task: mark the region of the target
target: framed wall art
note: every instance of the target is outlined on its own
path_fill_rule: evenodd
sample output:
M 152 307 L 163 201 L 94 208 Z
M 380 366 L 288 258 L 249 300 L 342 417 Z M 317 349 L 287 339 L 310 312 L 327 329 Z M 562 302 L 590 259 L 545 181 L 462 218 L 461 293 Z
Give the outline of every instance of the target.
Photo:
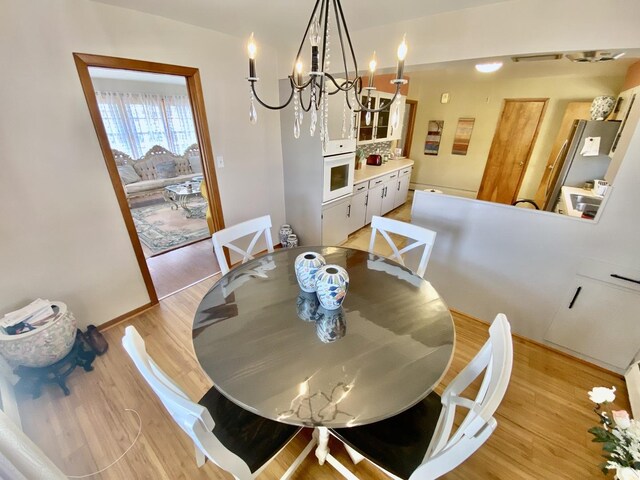
M 475 118 L 459 118 L 452 147 L 452 154 L 459 155 L 466 155 L 467 153 L 474 125 Z
M 432 120 L 428 122 L 428 129 L 426 138 L 425 142 L 424 153 L 426 155 L 438 155 L 439 148 L 444 124 L 444 120 Z

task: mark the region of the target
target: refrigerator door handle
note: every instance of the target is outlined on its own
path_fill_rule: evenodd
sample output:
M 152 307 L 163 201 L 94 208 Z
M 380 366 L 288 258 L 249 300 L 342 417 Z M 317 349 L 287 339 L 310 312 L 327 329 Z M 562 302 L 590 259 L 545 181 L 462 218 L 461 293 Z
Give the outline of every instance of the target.
M 565 149 L 568 145 L 568 139 L 565 139 L 565 140 L 554 161 L 553 165 L 550 167 L 551 171 L 548 178 L 547 184 L 545 190 L 545 198 L 548 194 L 548 192 L 551 184 L 551 180 L 553 177 L 553 175 L 559 161 L 563 154 Z

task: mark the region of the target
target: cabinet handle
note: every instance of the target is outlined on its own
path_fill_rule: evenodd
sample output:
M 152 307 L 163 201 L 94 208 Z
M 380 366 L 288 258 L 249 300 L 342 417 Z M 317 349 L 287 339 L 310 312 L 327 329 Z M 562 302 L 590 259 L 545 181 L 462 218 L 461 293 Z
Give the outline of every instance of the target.
M 396 174 L 392 175 L 391 174 L 390 179 L 397 177 L 396 176 Z
M 400 186 L 401 182 L 398 182 L 397 191 L 401 190 L 400 189 Z
M 347 218 L 350 218 L 350 215 L 351 205 L 348 205 Z
M 638 284 L 640 284 L 640 280 L 636 280 L 631 278 L 626 277 L 616 274 L 611 274 L 610 276 L 614 278 L 630 282 Z
M 570 309 L 573 307 L 581 291 L 582 287 L 580 286 L 579 286 L 576 291 L 568 307 Z
M 364 185 L 359 187 L 358 186 L 357 191 L 361 191 L 364 190 L 365 186 Z
M 365 207 L 368 206 L 368 192 L 365 198 Z

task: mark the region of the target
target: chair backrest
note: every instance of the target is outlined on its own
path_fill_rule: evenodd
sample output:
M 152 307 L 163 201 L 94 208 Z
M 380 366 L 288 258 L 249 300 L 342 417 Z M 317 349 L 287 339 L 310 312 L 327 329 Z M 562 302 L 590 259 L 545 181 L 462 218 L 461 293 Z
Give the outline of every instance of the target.
M 513 349 L 510 325 L 505 315 L 499 313 L 489 329 L 490 337 L 481 349 L 471 361 L 456 377 L 445 390 L 442 396 L 443 410 L 425 461 L 411 476 L 410 480 L 437 478 L 458 466 L 476 451 L 489 437 L 497 425 L 494 415 L 506 392 L 511 374 L 513 362 Z M 484 372 L 484 377 L 475 399 L 471 400 L 459 395 L 476 379 Z M 451 435 L 457 406 L 468 409 L 468 413 L 456 431 Z
M 268 252 L 274 251 L 271 233 L 271 219 L 269 215 L 265 215 L 257 218 L 240 223 L 216 232 L 212 236 L 213 245 L 217 260 L 221 268 L 222 274 L 226 274 L 230 269 L 225 257 L 223 247 L 226 247 L 235 252 L 243 256 L 242 263 L 254 258 L 252 255 L 253 250 L 261 235 L 263 235 L 266 243 Z M 236 240 L 254 234 L 246 251 L 233 244 Z
M 210 412 L 204 407 L 190 400 L 186 394 L 156 364 L 148 354 L 145 347 L 145 342 L 133 326 L 127 326 L 122 341 L 123 346 L 133 361 L 140 373 L 157 396 L 178 425 L 192 440 L 199 451 L 216 464 L 239 479 L 254 478 L 247 464 L 239 457 L 225 447 L 212 432 L 215 424 Z
M 436 232 L 427 229 L 423 227 L 392 219 L 377 216 L 373 216 L 371 224 L 372 230 L 369 248 L 369 253 L 374 253 L 375 236 L 379 232 L 392 249 L 392 254 L 389 258 L 396 261 L 402 265 L 405 265 L 403 255 L 409 251 L 418 248 L 423 247 L 423 251 L 415 271 L 416 274 L 423 277 L 426 269 L 436 236 Z M 399 249 L 389 235 L 389 233 L 400 235 L 409 239 L 414 241 L 400 250 Z

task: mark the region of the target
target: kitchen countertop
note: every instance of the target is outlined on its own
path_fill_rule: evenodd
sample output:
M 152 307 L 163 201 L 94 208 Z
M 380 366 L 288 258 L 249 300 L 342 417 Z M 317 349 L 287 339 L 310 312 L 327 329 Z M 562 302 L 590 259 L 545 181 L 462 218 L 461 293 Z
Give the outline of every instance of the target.
M 360 169 L 355 170 L 354 180 L 354 184 L 357 184 L 366 181 L 402 168 L 413 165 L 414 161 L 408 158 L 403 158 L 391 160 L 379 166 L 365 165 Z
M 601 200 L 604 198 L 601 196 L 595 195 L 592 190 L 583 189 L 583 188 L 563 186 L 561 190 L 563 197 L 567 215 L 575 217 L 582 218 L 583 216 L 583 211 L 575 210 L 573 207 L 570 196 L 572 194 L 577 195 L 581 195 L 587 197 L 592 197 Z

